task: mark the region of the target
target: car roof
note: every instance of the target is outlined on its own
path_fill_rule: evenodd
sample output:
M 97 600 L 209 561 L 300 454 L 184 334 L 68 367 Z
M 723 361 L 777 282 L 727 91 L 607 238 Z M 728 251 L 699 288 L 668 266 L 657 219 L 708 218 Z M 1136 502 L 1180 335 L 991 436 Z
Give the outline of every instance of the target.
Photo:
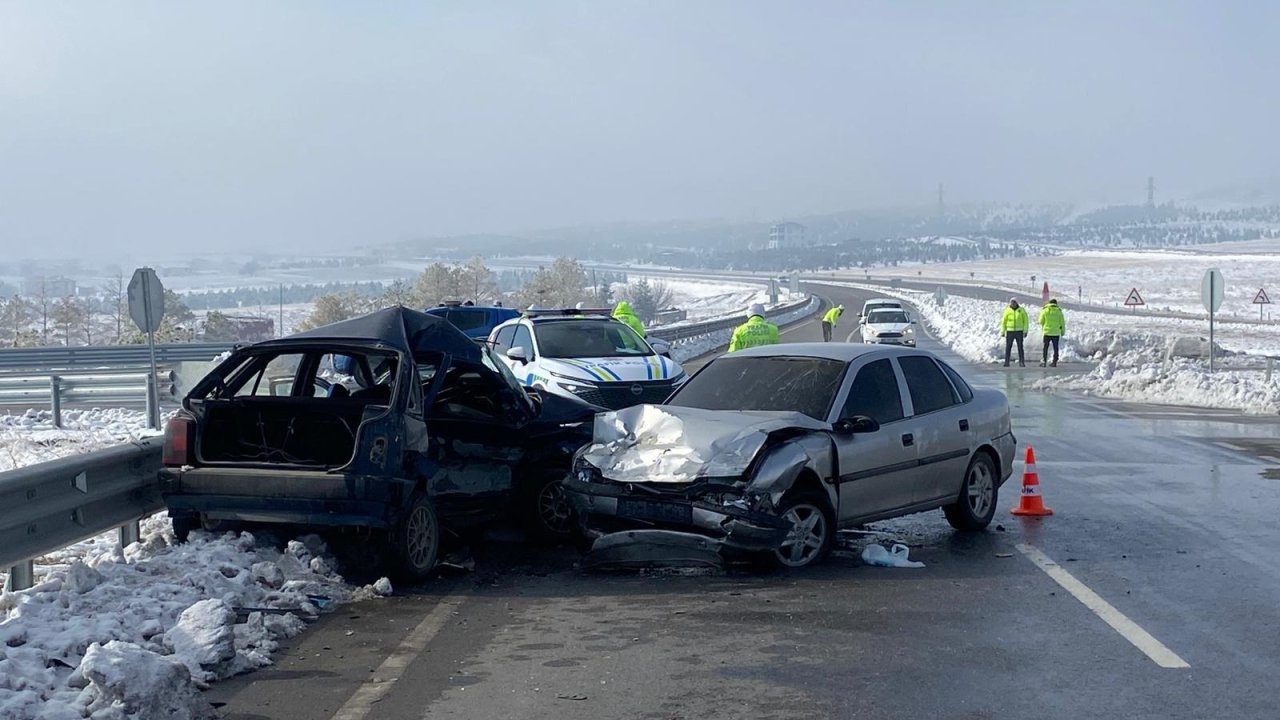
M 873 345 L 858 343 L 832 343 L 811 342 L 807 343 L 785 343 L 755 347 L 737 351 L 720 357 L 807 357 L 850 362 L 859 358 L 875 355 L 879 356 L 933 354 L 925 350 L 888 345 Z
M 435 351 L 479 361 L 482 355 L 479 347 L 467 336 L 442 317 L 396 306 L 292 335 L 287 337 L 255 344 L 251 348 L 286 348 L 299 343 L 312 344 L 327 342 L 354 344 L 381 344 L 409 354 L 418 351 Z
M 864 306 L 873 304 L 892 303 L 900 306 L 903 301 L 891 298 L 874 298 L 867 300 L 864 304 Z

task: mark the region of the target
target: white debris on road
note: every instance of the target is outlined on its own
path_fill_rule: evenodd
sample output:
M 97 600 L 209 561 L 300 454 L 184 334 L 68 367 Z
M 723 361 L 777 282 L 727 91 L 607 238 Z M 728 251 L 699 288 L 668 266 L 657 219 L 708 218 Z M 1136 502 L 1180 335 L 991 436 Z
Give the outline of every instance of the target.
M 78 554 L 63 552 L 57 565 L 42 557 L 35 588 L 0 595 L 0 718 L 88 717 L 101 718 L 149 717 L 180 718 L 200 717 L 201 704 L 188 702 L 195 687 L 270 664 L 280 641 L 298 634 L 328 606 L 390 594 L 387 580 L 359 589 L 328 569 L 334 565 L 322 540 L 312 535 L 288 543 L 284 551 L 247 533 L 212 534 L 197 530 L 186 544 L 175 544 L 167 517 L 163 514 L 144 520 L 142 540 L 121 551 L 109 543 L 81 543 Z

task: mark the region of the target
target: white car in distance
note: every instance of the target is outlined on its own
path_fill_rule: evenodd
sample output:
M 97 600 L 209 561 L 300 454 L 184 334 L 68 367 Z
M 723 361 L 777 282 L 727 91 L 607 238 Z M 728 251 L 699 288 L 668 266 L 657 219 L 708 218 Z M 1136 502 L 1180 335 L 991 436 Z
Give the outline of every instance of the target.
M 903 309 L 873 309 L 861 323 L 862 339 L 864 343 L 902 345 L 915 347 L 916 343 L 915 330 L 915 323 Z

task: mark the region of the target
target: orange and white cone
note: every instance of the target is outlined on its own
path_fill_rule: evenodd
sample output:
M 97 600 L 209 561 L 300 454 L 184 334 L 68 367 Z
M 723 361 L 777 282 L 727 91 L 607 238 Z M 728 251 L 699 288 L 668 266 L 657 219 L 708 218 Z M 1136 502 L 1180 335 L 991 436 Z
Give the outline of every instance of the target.
M 1018 506 L 1011 510 L 1011 514 L 1019 516 L 1048 516 L 1053 515 L 1053 511 L 1045 506 L 1041 497 L 1038 473 L 1036 467 L 1035 456 L 1032 447 L 1027 446 L 1022 490 Z

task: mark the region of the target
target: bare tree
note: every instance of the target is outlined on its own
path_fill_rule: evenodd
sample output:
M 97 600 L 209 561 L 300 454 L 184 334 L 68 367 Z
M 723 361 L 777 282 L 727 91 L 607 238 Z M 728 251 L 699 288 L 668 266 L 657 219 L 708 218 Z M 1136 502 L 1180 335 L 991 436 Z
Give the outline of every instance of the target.
M 83 319 L 86 314 L 82 301 L 73 296 L 68 296 L 58 300 L 53 304 L 51 317 L 59 331 L 64 345 L 69 346 L 76 344 L 77 337 L 73 332 L 73 328 L 78 329 L 82 327 Z
M 122 272 L 117 274 L 113 280 L 109 281 L 102 286 L 102 291 L 107 312 L 110 318 L 114 320 L 115 326 L 115 332 L 114 343 L 121 343 L 124 332 L 124 324 L 123 320 L 127 312 L 127 296 L 124 276 Z
M 423 271 L 417 279 L 414 286 L 413 299 L 415 304 L 420 307 L 430 307 L 436 305 L 445 300 L 456 299 L 462 294 L 459 279 L 460 274 L 458 268 L 440 263 L 434 263 Z
M 50 313 L 53 300 L 49 297 L 47 277 L 40 277 L 39 290 L 35 298 L 36 307 L 40 314 L 41 325 L 40 338 L 40 345 L 49 345 L 49 327 Z
M 468 295 L 470 299 L 479 305 L 487 305 L 500 297 L 496 280 L 481 256 L 474 256 L 467 263 L 458 269 L 459 274 L 458 283 L 464 294 Z
M 0 304 L 0 326 L 7 337 L 11 347 L 18 347 L 31 338 L 25 336 L 29 331 L 28 326 L 34 314 L 34 310 L 30 302 L 24 298 L 15 295 Z
M 410 307 L 414 306 L 415 294 L 413 285 L 407 281 L 402 279 L 397 279 L 386 287 L 381 298 L 381 304 L 385 306 L 403 306 Z

